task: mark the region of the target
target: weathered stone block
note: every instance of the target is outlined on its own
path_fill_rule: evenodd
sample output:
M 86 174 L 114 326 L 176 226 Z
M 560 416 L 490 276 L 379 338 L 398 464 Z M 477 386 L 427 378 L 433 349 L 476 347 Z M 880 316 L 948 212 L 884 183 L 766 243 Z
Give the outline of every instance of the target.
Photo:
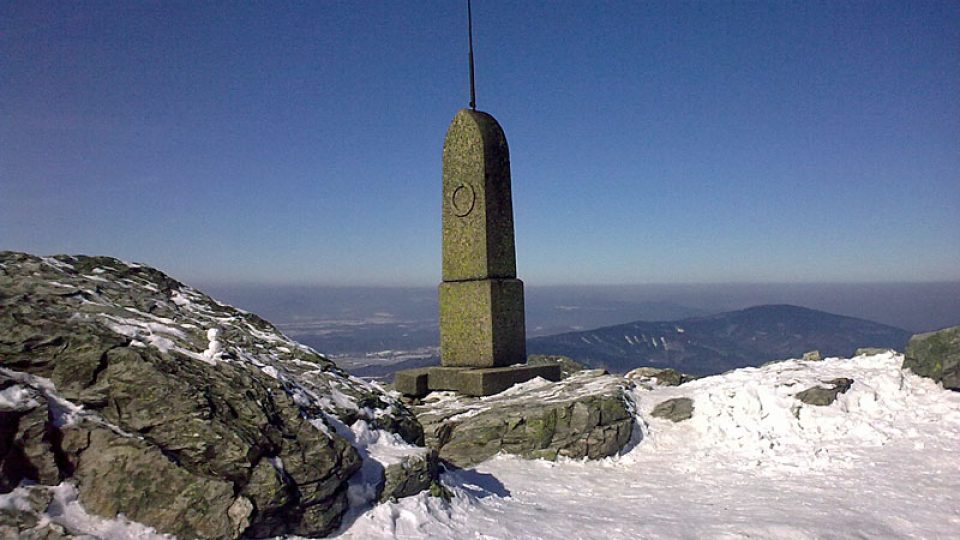
M 521 365 L 493 368 L 470 368 L 434 367 L 400 371 L 395 374 L 394 388 L 408 396 L 422 397 L 430 391 L 454 391 L 471 396 L 486 396 L 499 393 L 513 385 L 539 377 L 558 382 L 562 377 L 562 368 L 558 363 L 549 365 Z
M 447 132 L 443 150 L 443 185 L 442 234 L 443 252 L 442 275 L 444 281 L 459 281 L 492 278 L 516 278 L 516 271 L 509 152 L 506 139 L 502 129 L 491 115 L 480 111 L 461 109 L 455 116 Z
M 410 396 L 422 396 L 427 394 L 429 390 L 428 385 L 428 376 L 429 368 L 420 368 L 418 369 L 412 369 L 397 371 L 394 375 L 394 388 L 402 394 Z
M 558 365 L 545 365 L 533 366 L 525 365 L 499 368 L 490 368 L 463 370 L 458 375 L 460 380 L 458 391 L 464 394 L 475 396 L 487 396 L 499 393 L 516 384 L 528 381 L 536 377 L 541 377 L 553 381 L 559 381 L 562 376 L 562 368 Z
M 522 281 L 514 279 L 455 282 L 445 282 L 440 285 L 440 322 L 442 365 L 449 367 L 492 367 L 507 366 L 524 362 L 526 357 L 523 292 Z
M 429 376 L 428 387 L 430 391 L 459 391 L 461 384 L 461 372 L 471 368 L 449 367 L 441 367 L 429 367 Z

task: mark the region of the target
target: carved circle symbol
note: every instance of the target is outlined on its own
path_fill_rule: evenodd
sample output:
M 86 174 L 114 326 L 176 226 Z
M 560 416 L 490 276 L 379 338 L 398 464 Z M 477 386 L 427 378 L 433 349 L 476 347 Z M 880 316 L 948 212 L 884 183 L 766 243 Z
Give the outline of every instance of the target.
M 455 215 L 459 217 L 464 217 L 470 214 L 474 208 L 476 200 L 476 194 L 473 188 L 468 184 L 461 184 L 455 188 L 451 196 L 451 203 Z

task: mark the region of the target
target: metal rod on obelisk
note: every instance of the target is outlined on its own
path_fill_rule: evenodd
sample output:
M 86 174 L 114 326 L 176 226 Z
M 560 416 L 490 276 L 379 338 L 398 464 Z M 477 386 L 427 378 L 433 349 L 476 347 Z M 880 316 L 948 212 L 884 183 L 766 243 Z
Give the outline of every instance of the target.
M 474 71 L 474 57 L 472 31 L 472 17 L 471 0 L 467 0 L 468 14 L 468 26 L 469 48 L 469 71 L 470 93 L 470 101 L 469 105 L 471 109 L 476 110 L 475 76 Z

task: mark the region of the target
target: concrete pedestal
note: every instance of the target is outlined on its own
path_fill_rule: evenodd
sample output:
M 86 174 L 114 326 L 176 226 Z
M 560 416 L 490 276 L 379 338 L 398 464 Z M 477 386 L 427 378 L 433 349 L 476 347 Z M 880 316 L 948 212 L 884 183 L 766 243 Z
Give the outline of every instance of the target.
M 399 371 L 395 374 L 394 386 L 402 394 L 413 397 L 422 397 L 431 391 L 440 390 L 447 390 L 473 396 L 486 396 L 496 394 L 516 384 L 524 382 L 539 376 L 552 381 L 560 381 L 562 368 L 558 365 L 517 365 L 515 366 L 488 368 L 461 368 L 440 366 Z

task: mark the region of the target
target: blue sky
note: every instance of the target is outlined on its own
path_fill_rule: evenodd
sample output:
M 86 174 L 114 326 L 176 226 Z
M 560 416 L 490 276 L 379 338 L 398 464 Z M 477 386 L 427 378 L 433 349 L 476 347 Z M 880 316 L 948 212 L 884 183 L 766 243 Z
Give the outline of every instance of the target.
M 960 5 L 956 2 L 508 2 L 474 1 L 478 107 L 493 114 L 505 129 L 511 149 L 519 275 L 529 284 L 596 283 L 918 281 L 960 280 Z M 0 12 L 0 248 L 39 253 L 103 254 L 148 263 L 189 282 L 433 285 L 440 281 L 440 153 L 448 122 L 467 101 L 465 6 L 460 2 L 356 2 L 143 2 L 5 2 Z

